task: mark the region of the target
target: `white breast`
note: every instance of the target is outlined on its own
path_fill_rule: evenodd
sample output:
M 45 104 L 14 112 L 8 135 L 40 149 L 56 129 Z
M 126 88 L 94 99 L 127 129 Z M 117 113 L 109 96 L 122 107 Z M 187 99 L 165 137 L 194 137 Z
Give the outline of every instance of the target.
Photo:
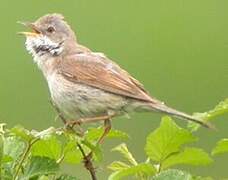
M 67 117 L 71 119 L 75 119 L 85 117 L 91 117 L 105 115 L 112 113 L 113 110 L 117 111 L 122 109 L 127 103 L 126 99 L 119 96 L 108 93 L 99 89 L 94 88 L 86 85 L 81 84 L 73 83 L 67 80 L 59 74 L 55 73 L 47 77 L 49 87 L 51 94 L 53 100 L 57 105 L 64 113 Z

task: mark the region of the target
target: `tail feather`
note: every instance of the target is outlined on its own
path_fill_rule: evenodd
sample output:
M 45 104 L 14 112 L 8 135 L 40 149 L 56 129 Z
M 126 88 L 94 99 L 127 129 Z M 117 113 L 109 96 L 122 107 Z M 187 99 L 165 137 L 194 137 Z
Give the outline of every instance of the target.
M 213 125 L 208 122 L 205 122 L 200 119 L 195 117 L 179 111 L 169 107 L 164 104 L 151 104 L 152 109 L 159 112 L 168 114 L 172 116 L 176 117 L 180 119 L 188 120 L 199 124 L 207 128 L 214 129 L 216 129 Z

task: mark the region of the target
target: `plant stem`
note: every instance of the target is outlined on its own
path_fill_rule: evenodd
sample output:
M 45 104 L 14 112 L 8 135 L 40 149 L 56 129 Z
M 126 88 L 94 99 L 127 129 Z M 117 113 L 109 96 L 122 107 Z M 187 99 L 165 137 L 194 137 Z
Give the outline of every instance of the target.
M 27 145 L 27 147 L 26 147 L 21 159 L 20 160 L 17 167 L 16 171 L 13 177 L 13 180 L 17 180 L 20 170 L 22 167 L 25 160 L 29 154 L 30 151 L 33 144 L 39 140 L 39 138 L 37 138 L 33 140 L 28 142 Z
M 95 169 L 92 162 L 92 154 L 91 154 L 92 152 L 87 155 L 85 153 L 82 147 L 78 142 L 77 145 L 82 154 L 84 158 L 84 165 L 85 167 L 90 173 L 92 180 L 97 180 Z

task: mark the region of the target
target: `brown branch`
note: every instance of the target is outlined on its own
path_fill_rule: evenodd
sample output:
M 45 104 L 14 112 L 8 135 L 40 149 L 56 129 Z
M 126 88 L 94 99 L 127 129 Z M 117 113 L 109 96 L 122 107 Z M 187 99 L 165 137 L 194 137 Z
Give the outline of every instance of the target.
M 83 156 L 84 161 L 82 162 L 84 162 L 84 166 L 89 172 L 91 176 L 92 180 L 97 180 L 96 173 L 95 169 L 92 162 L 92 152 L 90 152 L 87 156 L 85 153 L 82 147 L 78 142 L 77 145 Z

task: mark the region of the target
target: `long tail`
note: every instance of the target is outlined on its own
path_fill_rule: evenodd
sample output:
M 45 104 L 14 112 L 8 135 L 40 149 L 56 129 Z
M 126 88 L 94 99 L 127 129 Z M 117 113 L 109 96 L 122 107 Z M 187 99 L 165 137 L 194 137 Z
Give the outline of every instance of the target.
M 181 112 L 172 108 L 169 107 L 164 104 L 160 103 L 159 104 L 155 103 L 157 104 L 151 104 L 152 109 L 159 112 L 171 115 L 171 116 L 178 117 L 176 118 L 192 121 L 201 125 L 207 128 L 214 129 L 216 129 L 213 125 L 208 122 L 204 122 L 201 120 L 197 118 L 187 114 L 183 112 Z

